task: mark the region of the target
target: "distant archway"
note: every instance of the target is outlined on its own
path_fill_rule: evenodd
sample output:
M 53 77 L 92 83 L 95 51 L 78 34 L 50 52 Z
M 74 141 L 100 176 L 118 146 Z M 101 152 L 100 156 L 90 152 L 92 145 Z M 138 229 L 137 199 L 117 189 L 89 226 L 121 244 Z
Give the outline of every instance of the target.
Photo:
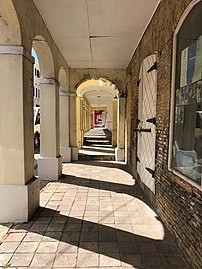
M 77 97 L 76 113 L 77 119 L 76 123 L 77 125 L 77 144 L 78 148 L 82 148 L 84 144 L 84 134 L 90 130 L 101 124 L 101 127 L 108 129 L 112 133 L 111 138 L 111 143 L 113 147 L 117 147 L 117 132 L 118 110 L 119 91 L 116 86 L 116 85 L 106 79 L 101 78 L 97 79 L 91 79 L 83 82 L 79 84 L 76 91 Z

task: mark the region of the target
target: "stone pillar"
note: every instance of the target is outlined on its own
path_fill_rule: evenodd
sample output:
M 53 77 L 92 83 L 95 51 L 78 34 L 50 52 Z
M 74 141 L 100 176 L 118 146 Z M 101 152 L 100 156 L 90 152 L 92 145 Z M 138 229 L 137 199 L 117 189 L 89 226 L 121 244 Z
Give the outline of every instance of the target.
M 96 121 L 96 111 L 93 111 L 93 129 L 95 127 Z
M 78 159 L 78 152 L 79 152 L 77 144 L 77 130 L 78 132 L 77 123 L 77 100 L 76 93 L 70 92 L 70 143 L 71 151 L 72 155 L 71 158 L 73 161 L 77 161 Z
M 117 146 L 117 119 L 118 103 L 118 99 L 114 99 L 113 102 L 113 123 L 112 138 L 112 144 L 114 147 Z
M 34 59 L 26 49 L 21 46 L 0 46 L 0 68 L 1 72 L 0 109 L 0 223 L 11 222 L 27 222 L 31 217 L 39 205 L 39 181 L 34 176 L 34 139 L 33 116 L 33 67 Z
M 107 124 L 106 124 L 108 129 L 111 131 L 113 131 L 113 102 L 111 102 L 111 103 L 107 105 L 107 113 L 108 111 L 107 118 Z
M 117 147 L 115 150 L 115 155 L 116 161 L 124 161 L 125 159 L 125 123 L 125 98 L 123 97 L 121 97 L 117 100 L 119 100 L 118 105 L 118 111 L 117 132 Z
M 38 160 L 38 171 L 40 179 L 57 180 L 59 179 L 62 173 L 62 158 L 60 154 L 60 141 L 59 118 L 59 82 L 52 78 L 40 78 L 40 92 L 41 90 L 40 111 L 41 120 L 40 127 L 40 156 Z
M 62 156 L 62 161 L 65 162 L 71 162 L 71 149 L 69 146 L 69 92 L 65 90 L 61 90 L 59 93 L 60 97 L 60 152 Z
M 82 144 L 82 123 L 83 125 L 82 119 L 83 121 L 82 116 L 82 102 L 81 97 L 77 97 L 76 100 L 76 120 L 77 136 L 77 144 L 78 148 L 81 148 Z

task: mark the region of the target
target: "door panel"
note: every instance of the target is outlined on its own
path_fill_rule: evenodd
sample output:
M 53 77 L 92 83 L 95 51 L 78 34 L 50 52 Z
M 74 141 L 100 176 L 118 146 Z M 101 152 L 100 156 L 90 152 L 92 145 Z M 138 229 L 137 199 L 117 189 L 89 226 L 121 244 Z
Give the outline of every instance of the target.
M 137 171 L 143 183 L 155 194 L 154 170 L 155 172 L 155 150 L 156 128 L 155 122 L 156 114 L 156 99 L 157 85 L 156 54 L 152 54 L 144 60 L 141 66 L 139 77 L 139 92 L 138 115 L 139 122 L 138 127 L 138 146 L 137 155 L 139 160 L 137 163 Z

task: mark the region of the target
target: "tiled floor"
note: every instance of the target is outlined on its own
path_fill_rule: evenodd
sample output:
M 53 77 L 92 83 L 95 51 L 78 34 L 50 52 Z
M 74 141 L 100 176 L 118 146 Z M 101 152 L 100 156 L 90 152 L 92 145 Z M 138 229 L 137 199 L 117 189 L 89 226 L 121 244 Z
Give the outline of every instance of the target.
M 88 268 L 113 269 L 132 268 L 147 269 L 158 268 L 162 269 L 183 268 L 190 268 L 186 263 L 169 233 L 153 210 L 148 206 L 147 202 L 135 181 L 128 173 L 120 169 L 93 165 L 89 163 L 73 163 L 63 165 L 63 178 L 58 182 L 43 182 L 43 187 L 41 193 L 41 208 L 29 223 L 15 225 L 11 230 L 0 246 L 0 266 L 19 268 L 61 268 L 65 269 L 80 268 L 84 269 Z

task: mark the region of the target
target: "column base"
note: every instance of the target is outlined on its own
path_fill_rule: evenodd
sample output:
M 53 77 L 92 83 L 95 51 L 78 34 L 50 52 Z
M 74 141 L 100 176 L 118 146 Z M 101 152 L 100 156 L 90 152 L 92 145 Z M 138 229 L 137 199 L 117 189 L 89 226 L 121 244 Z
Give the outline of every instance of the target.
M 62 173 L 62 156 L 60 156 L 55 158 L 47 157 L 39 157 L 38 162 L 38 174 L 40 179 L 43 179 L 52 181 L 57 180 L 61 177 Z
M 62 156 L 62 162 L 68 163 L 71 162 L 71 148 L 69 147 L 61 147 L 60 150 L 60 152 Z
M 125 159 L 125 150 L 123 149 L 115 148 L 115 160 L 118 161 L 124 161 Z
M 78 147 L 72 147 L 72 160 L 74 161 L 78 161 L 78 157 L 79 151 Z
M 28 222 L 39 206 L 39 197 L 40 191 L 39 180 L 35 178 L 31 179 L 26 185 L 0 185 L 0 223 L 9 223 L 7 222 L 15 223 Z

